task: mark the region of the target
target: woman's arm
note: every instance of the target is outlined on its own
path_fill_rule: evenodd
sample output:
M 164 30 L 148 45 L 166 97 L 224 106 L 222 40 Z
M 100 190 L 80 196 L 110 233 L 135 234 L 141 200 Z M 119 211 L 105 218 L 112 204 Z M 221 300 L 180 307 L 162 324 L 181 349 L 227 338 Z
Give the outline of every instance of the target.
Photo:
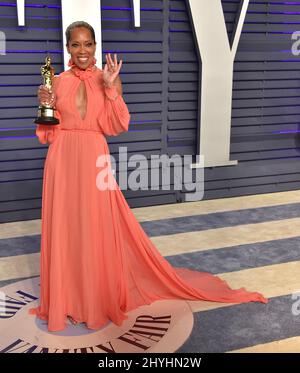
M 60 125 L 49 125 L 37 124 L 35 133 L 38 138 L 40 143 L 43 144 L 49 143 L 50 144 L 55 140 L 58 135 L 60 129 Z M 52 87 L 52 95 L 49 91 L 44 85 L 40 86 L 37 93 L 38 99 L 40 106 L 44 102 L 51 102 L 51 106 L 55 106 L 56 94 L 57 88 L 59 81 L 60 77 L 55 75 L 52 79 L 53 86 Z M 55 116 L 58 116 L 57 112 Z
M 127 106 L 122 96 L 122 86 L 121 79 L 117 79 L 115 83 L 109 87 L 102 83 L 104 98 L 103 108 L 101 108 L 99 113 L 98 120 L 98 124 L 101 129 L 105 135 L 111 136 L 115 136 L 123 132 L 129 131 L 128 130 L 130 119 L 130 114 Z
M 119 95 L 123 96 L 122 95 L 123 93 L 122 90 L 122 82 L 120 76 L 118 75 L 116 79 L 116 85 Z

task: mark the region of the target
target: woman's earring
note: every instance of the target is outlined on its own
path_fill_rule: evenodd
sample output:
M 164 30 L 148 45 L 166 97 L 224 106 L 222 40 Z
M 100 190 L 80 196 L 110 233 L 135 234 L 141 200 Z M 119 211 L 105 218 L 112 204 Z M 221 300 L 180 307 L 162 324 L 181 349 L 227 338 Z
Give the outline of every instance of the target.
M 72 61 L 72 57 L 70 57 L 68 64 L 69 68 L 70 67 L 74 65 L 73 59 Z

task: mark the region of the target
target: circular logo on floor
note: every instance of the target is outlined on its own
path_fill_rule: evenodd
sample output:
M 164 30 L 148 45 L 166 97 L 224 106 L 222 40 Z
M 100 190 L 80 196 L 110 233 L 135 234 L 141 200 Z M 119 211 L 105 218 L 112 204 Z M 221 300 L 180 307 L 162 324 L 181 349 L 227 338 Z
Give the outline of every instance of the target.
M 78 353 L 109 353 L 113 352 L 120 353 L 175 352 L 186 340 L 192 331 L 193 323 L 193 314 L 187 302 L 179 300 L 170 300 L 156 301 L 150 305 L 142 306 L 128 313 L 128 318 L 123 323 L 121 327 L 116 325 L 111 322 L 99 330 L 93 330 L 86 328 L 85 324 L 74 325 L 69 323 L 63 332 L 49 332 L 47 328 L 47 322 L 39 319 L 34 315 L 28 313 L 29 308 L 38 307 L 39 293 L 39 284 L 40 278 L 36 277 L 8 285 L 0 289 L 0 353 Z

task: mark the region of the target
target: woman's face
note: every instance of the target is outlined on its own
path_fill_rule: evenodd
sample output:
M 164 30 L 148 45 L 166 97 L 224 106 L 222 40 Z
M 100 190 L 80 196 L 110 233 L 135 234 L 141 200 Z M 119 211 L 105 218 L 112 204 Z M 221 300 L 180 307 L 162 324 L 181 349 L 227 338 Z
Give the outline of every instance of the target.
M 68 53 L 70 53 L 73 61 L 78 67 L 82 69 L 86 69 L 90 65 L 93 60 L 95 54 L 96 48 L 96 44 L 93 40 L 92 36 L 90 32 L 87 28 L 83 27 L 77 27 L 71 31 L 71 37 L 69 42 L 67 46 Z

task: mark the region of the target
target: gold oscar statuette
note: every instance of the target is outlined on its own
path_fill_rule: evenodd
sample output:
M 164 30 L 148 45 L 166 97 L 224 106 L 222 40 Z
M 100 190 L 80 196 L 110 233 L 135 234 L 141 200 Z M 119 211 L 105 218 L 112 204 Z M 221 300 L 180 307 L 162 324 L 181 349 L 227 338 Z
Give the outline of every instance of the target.
M 38 124 L 55 125 L 59 124 L 59 121 L 54 115 L 55 108 L 49 103 L 43 103 L 39 105 L 38 112 L 38 116 L 35 120 L 34 123 Z M 44 83 L 43 84 L 49 89 L 53 88 L 52 87 L 52 79 L 54 75 L 54 69 L 51 65 L 51 59 L 48 55 L 45 60 L 45 65 L 41 67 L 41 74 L 43 78 Z

